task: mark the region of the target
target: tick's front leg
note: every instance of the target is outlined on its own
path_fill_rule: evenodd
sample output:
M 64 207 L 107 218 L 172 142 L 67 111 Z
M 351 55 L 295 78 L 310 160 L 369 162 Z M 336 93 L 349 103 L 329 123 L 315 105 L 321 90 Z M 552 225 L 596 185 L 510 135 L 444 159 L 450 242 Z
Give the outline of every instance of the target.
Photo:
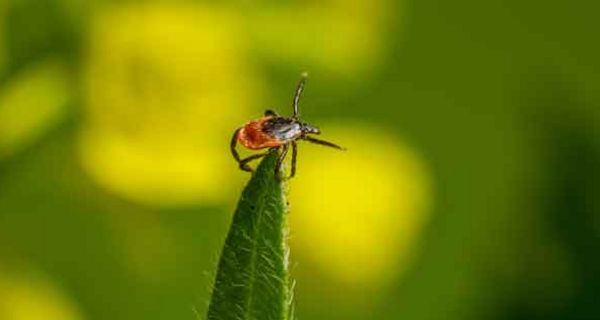
M 292 146 L 292 154 L 291 167 L 290 176 L 287 178 L 289 179 L 295 176 L 296 169 L 297 155 L 297 145 L 296 141 L 293 141 L 291 142 Z

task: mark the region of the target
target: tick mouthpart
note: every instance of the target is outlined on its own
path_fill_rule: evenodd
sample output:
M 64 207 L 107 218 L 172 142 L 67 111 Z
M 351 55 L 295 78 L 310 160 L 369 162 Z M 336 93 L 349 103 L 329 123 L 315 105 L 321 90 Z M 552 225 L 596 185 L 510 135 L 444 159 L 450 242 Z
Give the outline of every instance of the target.
M 302 132 L 305 134 L 317 134 L 317 135 L 321 133 L 320 130 L 316 127 L 312 126 L 308 124 L 302 124 Z

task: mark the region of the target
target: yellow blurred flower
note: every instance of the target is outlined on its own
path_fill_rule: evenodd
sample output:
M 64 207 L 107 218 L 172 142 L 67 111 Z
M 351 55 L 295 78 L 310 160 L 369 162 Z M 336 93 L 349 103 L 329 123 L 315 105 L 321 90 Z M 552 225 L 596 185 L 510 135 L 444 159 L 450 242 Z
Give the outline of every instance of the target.
M 0 319 L 7 320 L 79 320 L 83 318 L 77 307 L 71 299 L 53 283 L 48 279 L 38 274 L 28 273 L 8 273 L 0 269 Z
M 56 61 L 48 60 L 31 66 L 21 72 L 0 89 L 0 158 L 13 154 L 33 141 L 63 118 L 66 113 L 67 105 L 71 95 L 70 91 L 68 75 L 65 67 Z
M 384 47 L 384 34 L 392 12 L 397 16 L 393 17 L 398 20 L 399 9 L 386 0 L 355 0 L 349 1 L 330 0 L 294 5 L 277 5 L 261 7 L 255 12 L 251 14 L 248 22 L 255 50 L 268 57 L 294 66 L 301 62 L 316 65 L 319 70 L 347 75 L 368 71 L 381 60 Z
M 132 4 L 113 8 L 98 16 L 94 24 L 87 76 L 87 123 L 81 138 L 81 153 L 84 165 L 92 176 L 101 184 L 125 197 L 149 204 L 172 205 L 196 202 L 215 203 L 227 197 L 238 173 L 228 151 L 229 139 L 234 129 L 249 118 L 251 107 L 257 100 L 257 79 L 246 63 L 244 38 L 236 15 L 213 8 L 193 5 Z
M 291 181 L 291 216 L 292 244 L 297 248 L 296 252 L 309 258 L 323 271 L 339 281 L 356 286 L 376 286 L 401 273 L 410 261 L 416 239 L 426 219 L 431 200 L 430 177 L 424 164 L 414 151 L 388 133 L 362 124 L 322 125 L 324 136 L 348 148 L 347 152 L 340 152 L 305 143 L 301 145 L 298 160 L 298 176 Z
M 233 182 L 244 177 L 237 171 L 228 151 L 228 141 L 234 129 L 258 114 L 262 79 L 251 67 L 250 53 L 295 65 L 305 62 L 318 64 L 321 69 L 339 74 L 353 74 L 371 68 L 381 57 L 383 32 L 390 6 L 388 0 L 342 2 L 331 0 L 319 5 L 262 5 L 239 7 L 174 3 L 132 4 L 108 7 L 94 20 L 88 59 L 86 94 L 87 100 L 86 123 L 81 136 L 81 157 L 85 168 L 98 183 L 126 198 L 153 205 L 176 205 L 201 202 L 212 205 L 233 197 Z

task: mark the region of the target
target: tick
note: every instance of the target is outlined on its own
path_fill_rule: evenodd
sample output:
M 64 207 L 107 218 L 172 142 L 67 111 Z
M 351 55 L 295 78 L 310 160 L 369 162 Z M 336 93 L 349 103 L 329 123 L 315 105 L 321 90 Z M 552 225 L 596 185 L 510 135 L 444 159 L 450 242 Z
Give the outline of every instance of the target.
M 311 136 L 320 134 L 320 130 L 316 127 L 300 120 L 298 103 L 304 89 L 307 74 L 304 73 L 297 85 L 293 101 L 293 117 L 287 117 L 281 116 L 271 109 L 266 110 L 263 117 L 251 121 L 236 130 L 233 135 L 230 146 L 233 156 L 238 163 L 240 168 L 245 171 L 252 172 L 252 168 L 248 165 L 251 161 L 259 159 L 267 155 L 269 152 L 260 153 L 241 159 L 236 149 L 237 142 L 238 143 L 250 150 L 258 150 L 267 148 L 274 149 L 281 149 L 275 168 L 275 176 L 281 179 L 280 170 L 290 148 L 292 149 L 291 169 L 289 178 L 294 177 L 296 170 L 297 148 L 297 141 L 302 140 L 341 150 L 345 149 L 333 143 L 326 141 L 317 139 Z

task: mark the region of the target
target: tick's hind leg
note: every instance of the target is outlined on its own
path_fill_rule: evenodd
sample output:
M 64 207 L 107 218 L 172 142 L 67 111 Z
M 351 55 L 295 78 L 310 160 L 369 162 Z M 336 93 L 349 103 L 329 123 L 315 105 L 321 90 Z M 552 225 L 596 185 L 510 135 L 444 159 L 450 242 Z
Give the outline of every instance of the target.
M 238 128 L 234 133 L 230 143 L 230 150 L 235 160 L 239 163 L 241 160 L 241 159 L 236 149 L 237 141 L 237 137 L 241 128 Z
M 275 175 L 278 179 L 283 180 L 284 176 L 281 173 L 281 168 L 288 152 L 289 146 L 289 144 L 284 144 L 286 145 L 281 146 L 281 152 L 277 160 L 277 162 L 275 168 Z
M 248 163 L 254 160 L 258 159 L 268 154 L 266 153 L 256 154 L 243 159 L 242 160 L 240 156 L 236 149 L 237 141 L 237 137 L 240 130 L 241 129 L 237 129 L 234 133 L 230 143 L 230 149 L 233 156 L 236 161 L 239 165 L 240 169 L 245 170 L 243 171 L 253 172 L 252 168 L 248 166 Z
M 253 170 L 252 168 L 248 166 L 248 163 L 254 160 L 260 159 L 268 154 L 268 152 L 266 152 L 264 153 L 256 154 L 240 160 L 239 161 L 238 160 L 240 169 L 248 172 L 252 172 Z

